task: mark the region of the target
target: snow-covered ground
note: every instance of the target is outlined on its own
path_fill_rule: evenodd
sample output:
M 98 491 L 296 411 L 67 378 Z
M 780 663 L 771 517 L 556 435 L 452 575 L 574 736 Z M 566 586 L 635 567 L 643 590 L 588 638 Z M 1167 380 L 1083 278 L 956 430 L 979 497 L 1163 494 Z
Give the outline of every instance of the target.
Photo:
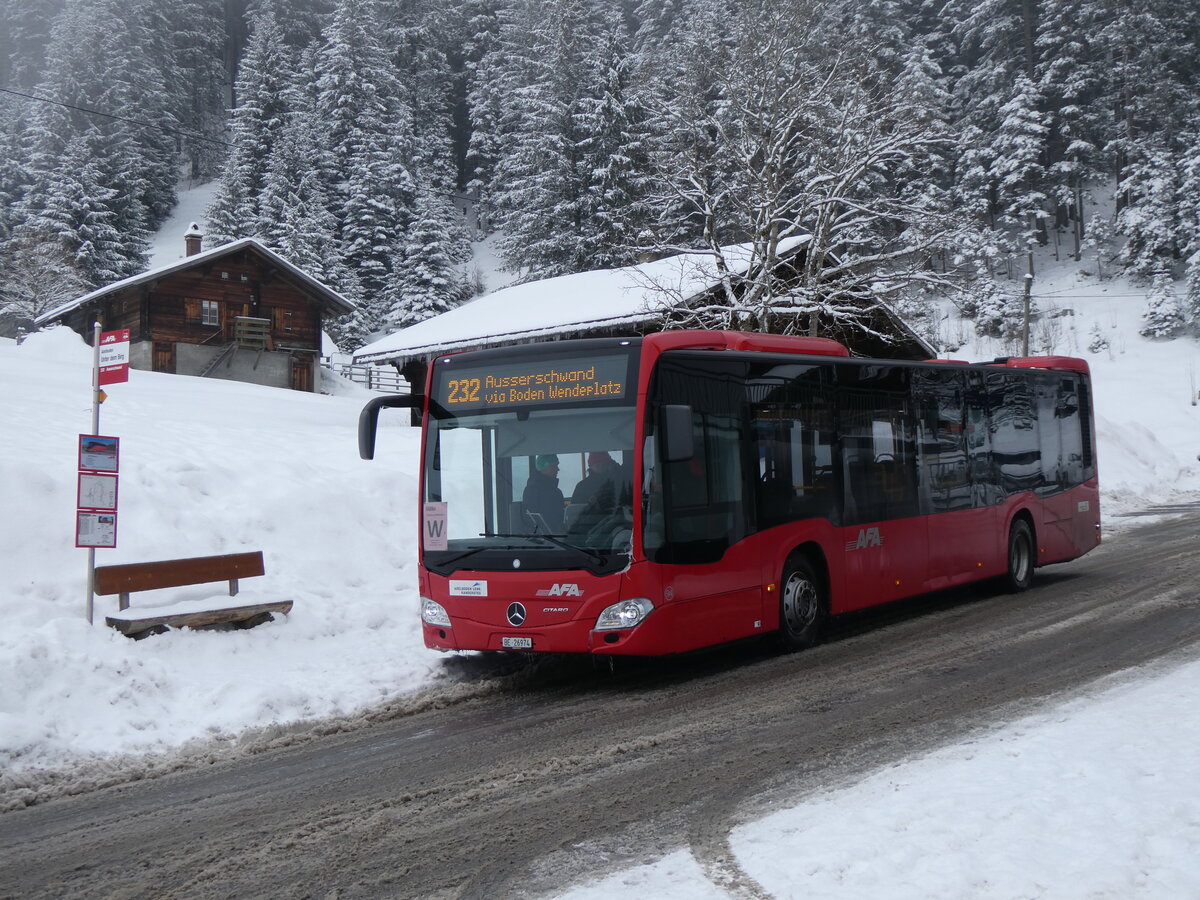
M 184 236 L 194 222 L 204 230 L 205 214 L 216 193 L 219 182 L 213 181 L 193 186 L 186 182 L 179 184 L 178 201 L 170 216 L 160 229 L 148 255 L 148 269 L 154 269 L 173 263 L 186 256 Z
M 5 501 L 0 531 L 0 810 L 32 801 L 55 769 L 58 784 L 98 784 L 119 767 L 201 753 L 325 717 L 351 715 L 457 682 L 440 655 L 423 649 L 418 629 L 415 561 L 417 436 L 400 415 L 385 417 L 375 462 L 358 460 L 355 434 L 358 413 L 369 394 L 339 381 L 326 381 L 327 395 L 309 395 L 242 384 L 134 371 L 128 383 L 110 387 L 99 432 L 121 438 L 118 547 L 97 552 L 99 565 L 262 549 L 268 575 L 242 582 L 241 599 L 296 601 L 290 617 L 246 631 L 177 631 L 135 643 L 102 624 L 117 598 L 99 598 L 94 627 L 84 620 L 86 551 L 73 548 L 78 435 L 90 429 L 90 351 L 74 333 L 58 328 L 17 343 L 0 339 L 0 404 L 7 429 L 0 469 Z M 1200 665 L 1183 662 L 1115 679 L 1095 693 L 812 798 L 731 835 L 738 863 L 776 897 L 908 896 L 1187 897 L 1200 896 Z M 1099 281 L 1063 264 L 1037 280 L 1041 307 L 1067 309 L 1052 350 L 1086 357 L 1093 366 L 1105 524 L 1110 541 L 1134 521 L 1114 515 L 1143 507 L 1200 499 L 1200 407 L 1195 406 L 1200 347 L 1193 339 L 1153 344 L 1136 334 L 1145 292 L 1125 281 Z M 678 854 L 571 893 L 571 897 L 724 897 L 685 854 Z M 135 606 L 220 598 L 222 584 L 134 596 Z M 987 359 L 1003 351 L 964 330 L 958 358 Z M 1091 355 L 1085 348 L 1097 323 L 1110 340 L 1109 350 Z
M 1103 692 L 1054 707 L 965 742 L 886 769 L 735 829 L 729 840 L 738 865 L 775 898 L 923 900 L 1042 898 L 1189 900 L 1200 895 L 1200 700 L 1200 662 L 1172 669 L 1156 669 L 1108 686 Z M 730 896 L 712 885 L 686 850 L 566 893 L 560 900 L 606 900 L 647 897 L 704 900 Z

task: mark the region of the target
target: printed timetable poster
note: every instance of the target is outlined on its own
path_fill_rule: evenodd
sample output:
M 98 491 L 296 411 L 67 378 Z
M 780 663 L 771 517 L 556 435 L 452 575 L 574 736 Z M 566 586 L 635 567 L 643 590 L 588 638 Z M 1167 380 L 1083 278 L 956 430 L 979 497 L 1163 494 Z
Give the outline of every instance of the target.
M 80 434 L 79 439 L 79 469 L 98 472 L 117 472 L 119 461 L 119 438 L 111 436 L 87 435 Z
M 114 474 L 104 474 L 89 472 L 79 472 L 78 478 L 77 507 L 81 510 L 115 511 L 117 507 L 117 488 L 118 476 Z
M 116 523 L 117 517 L 115 512 L 106 513 L 78 510 L 77 515 L 76 540 L 75 544 L 76 548 L 116 548 Z

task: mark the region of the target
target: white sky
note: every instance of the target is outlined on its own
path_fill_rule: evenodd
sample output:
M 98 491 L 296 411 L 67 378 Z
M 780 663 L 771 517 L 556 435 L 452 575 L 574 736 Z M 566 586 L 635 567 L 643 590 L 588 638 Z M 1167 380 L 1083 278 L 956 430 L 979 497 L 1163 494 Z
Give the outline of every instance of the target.
M 244 581 L 239 600 L 295 600 L 290 617 L 248 631 L 171 633 L 135 643 L 102 624 L 117 598 L 99 598 L 95 627 L 84 621 L 86 551 L 73 548 L 77 435 L 90 429 L 90 351 L 75 334 L 61 328 L 16 343 L 0 339 L 0 404 L 7 430 L 0 472 L 8 515 L 1 517 L 0 629 L 0 810 L 24 804 L 46 769 L 66 770 L 66 780 L 97 784 L 115 766 L 139 765 L 140 754 L 200 756 L 246 732 L 355 712 L 451 682 L 441 655 L 422 647 L 417 616 L 415 536 L 417 436 L 400 413 L 384 419 L 375 462 L 358 460 L 355 423 L 367 393 L 340 382 L 326 384 L 332 395 L 309 395 L 242 384 L 134 371 L 128 383 L 110 387 L 99 432 L 121 437 L 118 548 L 97 551 L 100 565 L 262 549 L 268 575 Z M 1162 666 L 1097 686 L 1097 692 L 806 800 L 731 835 L 738 863 L 776 897 L 1196 897 L 1200 888 L 1200 664 Z M 1189 339 L 1158 345 L 1136 335 L 1144 293 L 1124 281 L 1099 281 L 1064 267 L 1034 284 L 1042 303 L 1075 311 L 1062 319 L 1055 352 L 1087 356 L 1094 370 L 1105 531 L 1112 542 L 1135 520 L 1112 517 L 1151 504 L 1200 500 L 1200 408 L 1190 403 L 1200 388 L 1200 345 Z M 725 897 L 682 852 L 567 894 L 571 897 Z M 222 601 L 224 588 L 212 585 L 135 596 L 134 605 Z M 955 358 L 988 359 L 1002 350 L 971 338 Z M 1110 336 L 1111 350 L 1094 356 L 1085 350 L 1094 323 Z

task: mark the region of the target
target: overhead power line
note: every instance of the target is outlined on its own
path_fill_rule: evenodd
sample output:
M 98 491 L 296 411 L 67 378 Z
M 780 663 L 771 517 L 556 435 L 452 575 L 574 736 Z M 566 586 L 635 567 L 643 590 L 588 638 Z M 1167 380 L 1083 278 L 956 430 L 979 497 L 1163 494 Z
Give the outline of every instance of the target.
M 31 100 L 58 106 L 89 115 L 93 115 L 143 127 L 155 129 L 199 141 L 215 144 L 226 147 L 234 146 L 225 141 L 178 129 L 174 129 L 163 125 L 144 121 L 74 105 L 48 98 L 0 87 L 1 92 Z

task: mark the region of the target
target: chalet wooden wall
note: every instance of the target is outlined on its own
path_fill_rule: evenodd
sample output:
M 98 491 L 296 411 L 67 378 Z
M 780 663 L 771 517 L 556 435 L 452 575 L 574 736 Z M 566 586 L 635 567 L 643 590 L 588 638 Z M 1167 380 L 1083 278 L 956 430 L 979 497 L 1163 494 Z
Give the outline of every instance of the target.
M 237 315 L 269 319 L 273 348 L 321 351 L 321 313 L 316 301 L 254 252 L 247 250 L 191 269 L 168 274 L 159 281 L 133 286 L 103 299 L 99 318 L 105 330 L 129 328 L 132 342 L 147 341 L 219 345 L 233 340 L 233 320 Z M 218 303 L 218 324 L 207 324 L 201 320 L 202 301 Z M 82 312 L 69 323 L 78 330 L 90 316 Z
M 284 367 L 283 381 L 300 390 L 312 390 L 316 382 L 316 364 L 321 351 L 323 298 L 319 291 L 252 245 L 122 287 L 64 315 L 64 321 L 90 341 L 93 322 L 99 321 L 104 330 L 129 329 L 132 345 L 144 347 L 133 358 L 156 371 L 198 374 L 204 360 L 200 346 L 176 352 L 183 345 L 203 345 L 216 351 L 235 339 L 235 318 L 241 315 L 268 320 L 268 351 L 283 358 L 277 362 Z M 266 375 L 268 359 L 262 359 L 259 368 Z

